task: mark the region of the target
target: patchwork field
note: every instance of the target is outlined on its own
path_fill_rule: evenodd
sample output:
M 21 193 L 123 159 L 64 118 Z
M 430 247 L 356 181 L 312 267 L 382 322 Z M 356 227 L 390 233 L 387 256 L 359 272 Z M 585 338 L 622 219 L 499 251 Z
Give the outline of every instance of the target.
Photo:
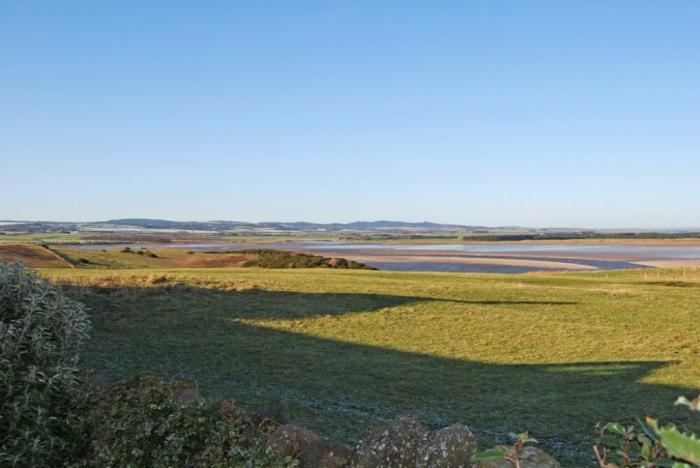
M 647 270 L 514 275 L 478 275 L 331 270 L 191 269 L 104 270 L 96 269 L 43 269 L 41 274 L 64 285 L 69 294 L 87 304 L 95 327 L 86 362 L 112 380 L 143 372 L 198 381 L 207 396 L 232 398 L 252 409 L 278 397 L 286 404 L 290 420 L 337 441 L 351 441 L 369 425 L 401 413 L 417 414 L 426 424 L 438 426 L 461 420 L 471 427 L 485 444 L 504 440 L 507 432 L 528 430 L 567 466 L 591 465 L 591 438 L 596 422 L 627 421 L 650 414 L 695 426 L 685 411 L 672 407 L 676 396 L 696 394 L 700 389 L 700 341 L 700 271 Z

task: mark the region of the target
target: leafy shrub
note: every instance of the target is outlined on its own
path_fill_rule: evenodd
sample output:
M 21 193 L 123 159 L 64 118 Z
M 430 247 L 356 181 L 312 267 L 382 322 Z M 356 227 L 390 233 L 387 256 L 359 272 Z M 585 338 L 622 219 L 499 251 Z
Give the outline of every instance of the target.
M 648 417 L 645 422 L 637 421 L 637 426 L 631 425 L 626 427 L 618 423 L 610 423 L 598 428 L 598 440 L 594 448 L 596 459 L 600 468 L 633 468 L 640 467 L 647 468 L 658 467 L 689 468 L 693 466 L 700 466 L 700 438 L 694 434 L 684 432 L 672 424 L 661 426 L 656 419 Z M 700 411 L 700 396 L 691 401 L 682 396 L 676 401 L 676 405 L 687 405 L 691 411 Z
M 20 264 L 7 265 L 0 263 L 0 466 L 58 466 L 61 461 L 73 458 L 83 449 L 85 424 L 81 415 L 89 400 L 89 393 L 84 377 L 78 366 L 78 359 L 81 346 L 88 337 L 90 326 L 83 305 L 65 297 L 60 290 L 28 271 Z
M 142 248 L 137 251 L 135 251 L 136 254 L 152 258 L 159 258 L 159 256 L 145 248 Z
M 93 428 L 93 439 L 91 463 L 100 467 L 123 466 L 163 467 L 178 466 L 205 467 L 294 467 L 297 463 L 290 459 L 283 459 L 265 443 L 267 436 L 274 426 L 264 421 L 258 421 L 229 405 L 221 409 L 193 396 L 192 392 L 185 392 L 184 400 L 182 389 L 187 387 L 179 383 L 167 384 L 153 377 L 143 376 L 114 385 L 100 401 L 92 414 Z
M 605 467 L 610 466 L 616 466 L 628 468 L 635 467 L 672 467 L 673 463 L 668 456 L 652 428 L 640 420 L 637 425 L 624 426 L 618 423 L 608 423 L 597 428 L 598 440 L 594 449 L 599 466 Z
M 137 254 L 141 256 L 144 256 L 152 258 L 159 258 L 159 256 L 146 248 L 143 248 L 143 247 L 136 251 L 132 249 L 128 246 L 124 246 L 120 251 L 122 253 L 128 253 Z

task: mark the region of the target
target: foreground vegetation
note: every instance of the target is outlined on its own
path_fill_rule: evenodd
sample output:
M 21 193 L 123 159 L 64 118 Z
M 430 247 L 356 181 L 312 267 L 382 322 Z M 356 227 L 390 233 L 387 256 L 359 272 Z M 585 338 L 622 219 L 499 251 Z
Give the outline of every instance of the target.
M 195 389 L 180 382 L 166 383 L 152 377 L 139 377 L 102 389 L 90 383 L 88 370 L 80 363 L 80 351 L 92 327 L 81 303 L 66 298 L 62 292 L 17 264 L 9 266 L 0 263 L 0 407 L 0 467 L 104 467 L 119 466 L 142 467 L 230 467 L 291 468 L 298 465 L 291 457 L 283 457 L 268 444 L 268 436 L 280 424 L 240 409 L 230 401 L 222 401 L 216 406 L 202 398 Z
M 695 427 L 688 412 L 670 405 L 679 395 L 695 393 L 700 388 L 698 307 L 700 303 L 700 273 L 663 270 L 505 276 L 327 270 L 173 269 L 126 270 L 46 269 L 42 274 L 64 284 L 69 295 L 88 305 L 94 329 L 86 354 L 87 363 L 111 381 L 144 372 L 199 381 L 203 392 L 213 397 L 236 398 L 242 405 L 253 408 L 276 396 L 284 401 L 291 420 L 333 440 L 350 441 L 369 425 L 401 413 L 417 414 L 428 425 L 441 426 L 458 420 L 469 425 L 486 446 L 507 439 L 507 432 L 528 430 L 567 467 L 593 464 L 592 449 L 595 423 L 611 421 L 630 422 L 647 414 Z
M 90 395 L 78 364 L 80 347 L 87 340 L 90 327 L 84 308 L 80 303 L 68 299 L 45 281 L 41 281 L 18 266 L 7 267 L 0 262 L 0 466 L 58 466 L 80 450 L 87 432 L 83 414 Z

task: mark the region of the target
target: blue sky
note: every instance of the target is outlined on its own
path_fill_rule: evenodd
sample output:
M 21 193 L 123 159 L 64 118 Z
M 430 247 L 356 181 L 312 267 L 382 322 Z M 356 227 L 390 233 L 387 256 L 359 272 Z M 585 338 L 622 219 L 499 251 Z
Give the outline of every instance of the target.
M 99 220 L 120 217 L 153 217 L 186 220 L 222 219 L 256 221 L 277 220 L 340 221 L 390 219 L 488 225 L 623 227 L 700 227 L 700 1 L 413 1 L 293 2 L 57 1 L 0 2 L 0 219 Z

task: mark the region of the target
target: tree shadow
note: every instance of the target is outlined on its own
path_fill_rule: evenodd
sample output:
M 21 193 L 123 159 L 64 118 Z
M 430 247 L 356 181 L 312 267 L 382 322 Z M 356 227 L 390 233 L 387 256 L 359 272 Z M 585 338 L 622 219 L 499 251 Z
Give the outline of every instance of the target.
M 686 413 L 672 407 L 673 400 L 688 389 L 644 383 L 642 379 L 671 362 L 663 361 L 569 363 L 546 365 L 493 364 L 407 352 L 380 346 L 343 342 L 306 334 L 301 319 L 313 317 L 339 321 L 334 326 L 345 326 L 341 316 L 430 301 L 486 305 L 496 307 L 515 304 L 539 306 L 575 304 L 570 302 L 544 301 L 458 301 L 421 297 L 368 294 L 329 294 L 270 291 L 266 290 L 227 291 L 178 285 L 148 288 L 128 287 L 109 290 L 73 289 L 68 292 L 89 305 L 95 329 L 86 361 L 114 379 L 144 372 L 199 381 L 208 394 L 255 406 L 270 397 L 279 397 L 288 405 L 291 419 L 332 439 L 350 441 L 369 425 L 402 413 L 414 413 L 429 425 L 439 426 L 459 421 L 468 424 L 484 441 L 505 441 L 507 432 L 529 430 L 559 457 L 579 466 L 590 457 L 591 434 L 597 422 L 627 421 L 650 414 L 687 422 Z M 287 321 L 291 328 L 273 329 L 254 321 Z
M 177 284 L 157 288 L 129 287 L 108 287 L 92 288 L 92 291 L 102 296 L 137 298 L 141 297 L 153 299 L 166 294 L 170 297 L 177 297 L 181 300 L 188 300 L 196 297 L 196 302 L 209 304 L 212 308 L 209 312 L 225 309 L 230 318 L 263 320 L 307 318 L 317 316 L 339 316 L 355 313 L 376 311 L 382 309 L 426 302 L 496 306 L 521 305 L 541 306 L 546 305 L 568 306 L 578 304 L 573 301 L 505 300 L 462 300 L 431 297 L 354 293 L 307 293 L 267 290 L 257 287 L 236 291 L 193 287 L 182 284 Z M 68 291 L 79 289 L 71 286 L 64 286 Z M 159 315 L 163 310 L 157 308 L 152 311 Z

